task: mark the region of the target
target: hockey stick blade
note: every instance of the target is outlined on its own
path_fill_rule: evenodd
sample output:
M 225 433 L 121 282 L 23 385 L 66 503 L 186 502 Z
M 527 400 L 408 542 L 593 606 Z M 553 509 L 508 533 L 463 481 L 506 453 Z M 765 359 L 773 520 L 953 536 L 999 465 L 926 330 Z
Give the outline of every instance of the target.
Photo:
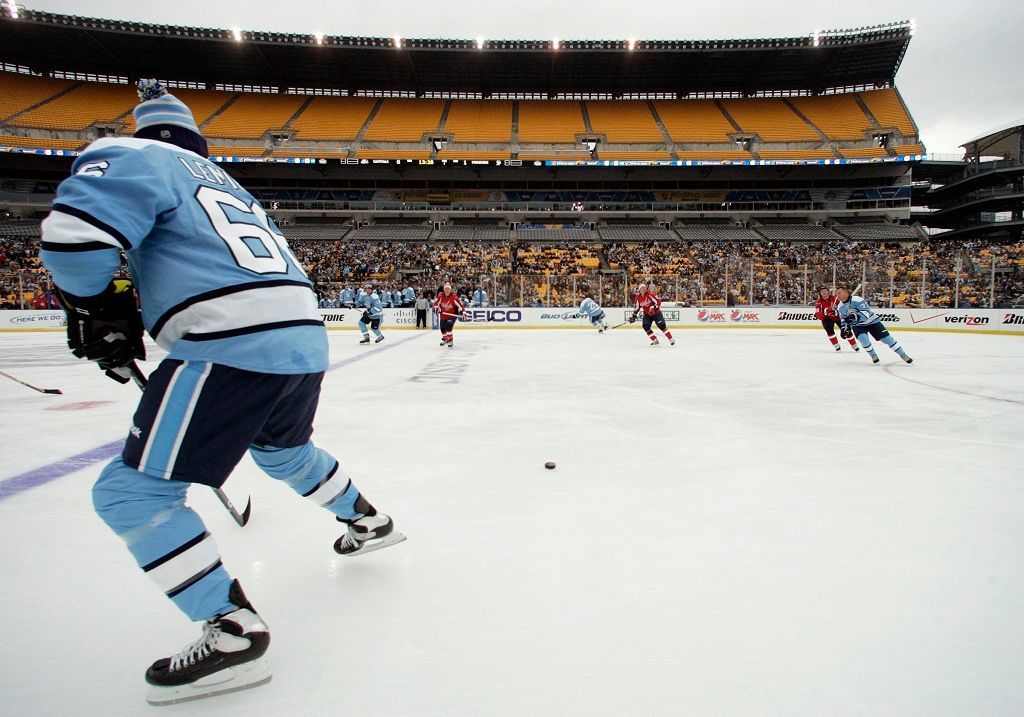
M 222 489 L 218 488 L 213 489 L 218 498 L 231 515 L 233 519 L 239 526 L 244 527 L 247 523 L 250 517 L 251 511 L 251 496 L 247 501 L 246 507 L 240 514 Z M 127 367 L 133 380 L 140 390 L 144 391 L 148 383 L 148 379 L 142 372 L 138 366 L 133 360 Z
M 62 395 L 63 393 L 61 389 L 47 389 L 35 386 L 19 379 L 4 372 L 0 371 L 0 375 L 1 375 L 31 389 L 44 394 L 58 395 Z

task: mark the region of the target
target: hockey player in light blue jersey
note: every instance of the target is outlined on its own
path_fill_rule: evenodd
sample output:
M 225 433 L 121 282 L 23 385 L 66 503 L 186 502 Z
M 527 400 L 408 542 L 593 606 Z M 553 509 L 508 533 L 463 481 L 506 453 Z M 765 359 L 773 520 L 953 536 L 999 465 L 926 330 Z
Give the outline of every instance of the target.
M 581 318 L 588 318 L 593 326 L 598 329 L 598 333 L 604 333 L 608 328 L 605 318 L 605 312 L 592 297 L 589 293 L 586 293 L 581 303 L 578 312 Z
M 339 298 L 341 306 L 347 308 L 353 308 L 356 298 L 356 292 L 350 287 L 346 286 L 340 294 Z
M 356 308 L 362 308 L 363 312 L 359 320 L 358 325 L 363 337 L 359 344 L 370 344 L 369 326 L 376 337 L 373 343 L 379 343 L 385 339 L 379 328 L 384 316 L 383 305 L 379 295 L 368 285 L 356 301 Z
M 895 338 L 891 336 L 879 317 L 870 307 L 867 301 L 861 297 L 852 295 L 847 287 L 839 286 L 835 292 L 839 300 L 838 314 L 843 326 L 841 337 L 846 338 L 855 335 L 874 363 L 878 363 L 880 359 L 874 349 L 868 336 L 872 337 L 888 346 L 908 364 L 914 362 Z
M 152 704 L 163 704 L 256 686 L 271 679 L 266 657 L 269 630 L 221 561 L 218 549 L 200 517 L 185 501 L 191 483 L 220 488 L 247 450 L 261 469 L 328 511 L 348 526 L 333 548 L 349 556 L 401 541 L 390 517 L 378 512 L 360 493 L 337 460 L 310 440 L 323 375 L 328 366 L 327 340 L 311 284 L 276 225 L 247 190 L 207 158 L 207 148 L 187 107 L 154 81 L 140 81 L 135 138 L 105 138 L 92 143 L 72 165 L 72 176 L 62 182 L 42 230 L 41 260 L 53 276 L 68 322 L 68 344 L 76 356 L 92 360 L 118 381 L 144 380 L 133 361 L 144 357 L 142 326 L 168 355 L 149 377 L 121 455 L 105 466 L 92 490 L 96 512 L 125 543 L 140 567 L 189 618 L 203 622 L 203 636 L 172 657 L 156 661 L 146 672 Z M 125 253 L 141 303 L 141 317 L 131 282 L 112 282 L 121 252 Z

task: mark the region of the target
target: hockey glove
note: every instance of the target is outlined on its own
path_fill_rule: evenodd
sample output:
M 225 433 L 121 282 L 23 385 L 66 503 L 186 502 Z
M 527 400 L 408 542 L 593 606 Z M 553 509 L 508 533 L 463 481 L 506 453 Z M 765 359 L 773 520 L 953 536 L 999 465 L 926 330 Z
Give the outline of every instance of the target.
M 854 333 L 851 324 L 844 324 L 840 331 L 840 337 L 843 339 L 848 339 L 852 338 Z
M 56 293 L 59 301 L 67 316 L 68 328 L 68 345 L 75 356 L 96 362 L 105 372 L 107 376 L 121 383 L 126 383 L 131 380 L 130 365 L 136 359 L 145 359 L 143 340 L 144 329 L 133 284 L 130 280 L 114 280 L 102 293 L 91 297 L 78 297 L 58 289 Z
M 629 323 L 632 324 L 636 322 L 637 318 L 637 314 L 634 312 L 629 318 Z

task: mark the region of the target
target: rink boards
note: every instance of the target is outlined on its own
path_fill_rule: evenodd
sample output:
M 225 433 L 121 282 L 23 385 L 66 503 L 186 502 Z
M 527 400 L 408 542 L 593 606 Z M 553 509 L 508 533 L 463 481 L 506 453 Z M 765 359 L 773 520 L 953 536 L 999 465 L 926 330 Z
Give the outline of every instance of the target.
M 881 309 L 878 314 L 890 330 L 936 331 L 1017 335 L 1024 335 L 1024 309 L 899 309 Z M 672 328 L 771 329 L 821 329 L 821 325 L 808 307 L 699 308 L 666 306 L 662 306 L 665 319 Z M 518 329 L 589 329 L 591 324 L 572 309 L 493 307 L 468 310 L 469 321 L 460 321 L 459 328 Z M 36 331 L 59 330 L 65 325 L 63 312 L 50 310 L 0 311 L 0 331 Z M 356 329 L 362 311 L 353 309 L 321 309 L 320 313 L 329 329 Z M 417 321 L 415 309 L 385 309 L 384 327 L 391 329 L 414 329 Z M 630 307 L 605 308 L 608 325 L 624 323 L 633 311 Z M 639 328 L 639 323 L 626 325 L 622 328 Z

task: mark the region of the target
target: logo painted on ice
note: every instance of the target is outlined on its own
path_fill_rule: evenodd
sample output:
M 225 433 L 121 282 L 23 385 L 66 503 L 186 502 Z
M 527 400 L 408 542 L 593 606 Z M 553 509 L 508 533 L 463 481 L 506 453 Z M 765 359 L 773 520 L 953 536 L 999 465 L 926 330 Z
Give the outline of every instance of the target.
M 726 321 L 726 317 L 724 312 L 710 312 L 701 308 L 697 316 L 699 322 L 706 323 L 712 322 L 717 323 Z
M 747 323 L 760 322 L 759 313 L 754 311 L 746 311 L 733 309 L 730 315 L 731 321 L 738 323 Z
M 1005 325 L 1024 325 L 1024 315 L 1020 314 L 1012 313 L 1006 313 L 1002 322 Z

